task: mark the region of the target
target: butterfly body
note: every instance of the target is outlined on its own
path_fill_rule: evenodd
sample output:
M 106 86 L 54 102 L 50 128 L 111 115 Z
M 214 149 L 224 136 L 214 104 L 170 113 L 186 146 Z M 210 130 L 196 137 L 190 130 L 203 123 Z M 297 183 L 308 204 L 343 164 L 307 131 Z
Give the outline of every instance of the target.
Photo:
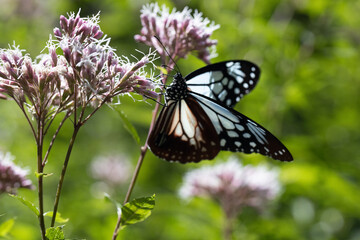
M 166 94 L 165 96 L 167 101 L 172 100 L 179 101 L 177 100 L 186 99 L 188 96 L 188 91 L 186 81 L 185 81 L 180 73 L 176 73 L 173 81 L 170 85 L 166 90 Z
M 241 99 L 254 88 L 260 75 L 260 70 L 255 64 L 241 60 L 234 60 L 213 64 L 199 69 L 183 78 L 180 73 L 175 74 L 173 81 L 165 92 L 166 105 L 161 111 L 148 140 L 149 147 L 153 153 L 159 157 L 169 161 L 177 161 L 182 163 L 195 162 L 205 159 L 213 159 L 220 150 L 249 153 L 259 153 L 283 161 L 292 161 L 292 155 L 280 141 L 264 128 L 247 117 L 231 108 Z

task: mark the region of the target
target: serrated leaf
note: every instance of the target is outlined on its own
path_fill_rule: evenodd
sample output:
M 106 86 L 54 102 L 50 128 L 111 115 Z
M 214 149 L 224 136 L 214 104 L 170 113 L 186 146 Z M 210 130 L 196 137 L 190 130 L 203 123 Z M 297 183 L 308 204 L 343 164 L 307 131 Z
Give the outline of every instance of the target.
M 4 237 L 9 233 L 13 226 L 15 222 L 15 219 L 10 219 L 6 221 L 1 224 L 0 225 L 0 237 Z
M 132 201 L 125 204 L 122 208 L 121 224 L 122 228 L 128 225 L 134 224 L 143 221 L 151 215 L 151 212 L 155 205 L 155 195 L 148 197 L 139 198 L 132 200 Z
M 67 218 L 62 218 L 60 213 L 58 212 L 57 212 L 55 221 L 58 223 L 65 223 L 69 221 L 69 219 Z M 44 213 L 44 216 L 47 216 L 52 218 L 53 216 L 53 212 L 51 211 Z
M 128 119 L 124 112 L 122 110 L 116 109 L 116 110 L 121 118 L 125 128 L 132 136 L 137 143 L 140 144 L 140 138 L 136 129 L 135 128 Z
M 20 196 L 15 195 L 11 194 L 8 195 L 18 200 L 24 204 L 26 206 L 38 216 L 39 216 L 39 211 L 37 207 L 31 202 Z
M 46 230 L 46 234 L 45 235 L 48 240 L 64 240 L 65 238 L 64 239 L 63 227 L 61 226 L 57 227 L 51 227 Z
M 122 205 L 110 196 L 109 194 L 105 193 L 104 195 L 105 199 L 106 199 L 112 202 L 115 206 L 117 210 L 117 214 L 118 216 L 121 215 L 121 209 Z

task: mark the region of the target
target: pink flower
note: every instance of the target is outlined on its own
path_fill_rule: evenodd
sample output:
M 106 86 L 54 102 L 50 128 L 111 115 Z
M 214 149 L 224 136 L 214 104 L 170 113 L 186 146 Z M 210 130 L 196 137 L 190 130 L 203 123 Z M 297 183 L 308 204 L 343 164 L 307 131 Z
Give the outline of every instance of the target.
M 113 97 L 122 94 L 133 92 L 144 96 L 152 98 L 158 94 L 154 91 L 156 87 L 146 78 L 146 74 L 144 70 L 144 66 L 155 59 L 154 53 L 150 53 L 142 58 L 133 63 L 128 58 L 117 56 L 114 49 L 110 45 L 110 38 L 103 34 L 99 25 L 99 14 L 89 18 L 81 18 L 73 13 L 67 18 L 63 16 L 60 17 L 60 29 L 55 28 L 54 34 L 58 41 L 57 45 L 61 48 L 69 70 L 63 73 L 68 86 L 72 89 L 77 85 L 77 103 L 82 106 L 90 105 L 96 107 L 103 102 L 111 102 Z
M 219 202 L 227 216 L 232 217 L 236 216 L 241 210 L 243 207 L 247 206 L 259 209 L 263 208 L 266 203 L 277 196 L 281 188 L 278 178 L 278 171 L 275 170 L 271 170 L 264 166 L 253 166 L 249 165 L 243 166 L 236 160 L 229 160 L 228 162 L 219 164 L 212 166 L 208 166 L 193 170 L 187 173 L 184 178 L 184 182 L 179 191 L 181 198 L 203 197 L 209 197 Z
M 203 17 L 201 12 L 196 11 L 192 15 L 192 10 L 186 7 L 180 12 L 174 8 L 170 13 L 169 9 L 164 5 L 159 7 L 158 3 L 149 3 L 151 4 L 144 5 L 141 11 L 141 19 L 142 27 L 140 35 L 135 35 L 135 40 L 156 48 L 163 60 L 166 59 L 167 55 L 163 48 L 154 36 L 157 36 L 175 61 L 179 58 L 185 58 L 190 52 L 195 51 L 198 58 L 209 64 L 211 58 L 215 56 L 215 46 L 218 42 L 215 40 L 211 40 L 210 37 L 214 30 L 218 29 L 220 25 L 216 25 L 208 19 Z
M 22 50 L 17 46 L 14 45 L 8 49 L 0 49 L 0 92 L 7 95 L 15 100 L 22 109 L 25 106 L 35 115 L 39 117 L 45 117 L 53 110 L 55 101 L 59 102 L 58 98 L 59 98 L 60 89 L 63 87 L 60 80 L 56 65 L 48 55 L 41 55 L 38 57 L 39 61 L 34 61 L 27 55 L 23 55 L 24 50 Z
M 82 18 L 77 14 L 71 13 L 68 18 L 60 16 L 60 28 L 54 28 L 54 40 L 51 36 L 46 47 L 49 53 L 40 55 L 34 61 L 27 55 L 23 55 L 23 50 L 16 46 L 0 50 L 0 99 L 4 99 L 8 96 L 16 101 L 21 108 L 27 107 L 36 118 L 46 119 L 62 111 L 73 111 L 75 106 L 84 108 L 90 106 L 96 108 L 113 101 L 113 97 L 131 92 L 139 94 L 147 98 L 157 98 L 156 85 L 148 79 L 144 67 L 155 59 L 155 54 L 151 52 L 139 60 L 132 62 L 127 58 L 117 56 L 114 49 L 110 45 L 110 40 L 101 30 L 99 24 L 99 14 L 89 18 Z M 56 54 L 60 48 L 62 53 Z
M 18 188 L 23 188 L 34 189 L 34 185 L 33 187 L 31 180 L 27 179 L 26 176 L 28 173 L 28 171 L 21 168 L 14 164 L 13 161 L 14 158 L 8 153 L 4 154 L 3 152 L 0 152 L 0 194 L 5 193 L 17 194 L 16 193 Z

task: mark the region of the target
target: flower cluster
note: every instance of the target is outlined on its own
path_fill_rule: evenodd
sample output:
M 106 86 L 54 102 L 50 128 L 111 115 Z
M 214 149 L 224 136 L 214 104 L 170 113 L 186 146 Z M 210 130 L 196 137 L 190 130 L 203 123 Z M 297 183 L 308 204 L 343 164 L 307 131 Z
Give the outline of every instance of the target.
M 73 14 L 68 17 L 60 16 L 60 29 L 54 28 L 54 36 L 59 42 L 58 44 L 62 50 L 65 58 L 71 70 L 64 73 L 65 78 L 69 86 L 76 84 L 79 88 L 77 92 L 77 98 L 82 107 L 91 104 L 104 102 L 109 102 L 114 96 L 125 93 L 134 92 L 144 96 L 153 98 L 158 95 L 152 91 L 155 87 L 152 82 L 147 79 L 143 69 L 146 64 L 154 60 L 154 54 L 150 53 L 135 63 L 131 63 L 127 58 L 121 58 L 117 56 L 113 48 L 110 47 L 110 38 L 105 37 L 98 24 L 99 20 L 99 14 L 90 18 L 80 18 L 79 14 L 75 16 Z
M 8 49 L 0 49 L 0 93 L 3 93 L 2 97 L 5 98 L 5 94 L 14 99 L 21 108 L 27 106 L 34 115 L 40 117 L 45 117 L 50 113 L 53 108 L 58 106 L 55 102 L 59 102 L 59 98 L 62 86 L 57 69 L 54 62 L 49 61 L 48 55 L 41 55 L 38 62 L 33 61 L 29 56 L 23 54 L 24 50 L 22 50 L 17 46 L 14 45 Z
M 4 153 L 0 152 L 0 194 L 4 193 L 8 193 L 15 194 L 18 188 L 22 188 L 33 189 L 34 187 L 32 184 L 31 180 L 27 179 L 26 176 L 29 172 L 17 166 L 13 163 L 13 157 L 9 154 L 11 153 Z
M 169 52 L 170 55 L 175 61 L 179 58 L 185 58 L 191 51 L 195 51 L 197 53 L 197 57 L 209 64 L 211 58 L 215 56 L 215 46 L 218 42 L 215 40 L 211 40 L 210 37 L 214 30 L 218 29 L 220 25 L 216 25 L 208 19 L 203 17 L 201 12 L 195 11 L 192 16 L 192 10 L 186 7 L 180 12 L 175 9 L 171 11 L 164 5 L 161 7 L 156 3 L 151 3 L 144 6 L 141 11 L 141 21 L 142 25 L 141 34 L 135 36 L 135 40 L 146 44 L 155 47 L 159 54 L 164 59 L 167 55 L 163 48 L 154 36 L 157 36 L 161 42 Z
M 60 28 L 54 28 L 54 39 L 51 36 L 47 46 L 48 53 L 40 55 L 35 62 L 27 55 L 23 55 L 23 51 L 15 46 L 8 49 L 0 50 L 0 98 L 4 99 L 7 95 L 16 101 L 20 107 L 27 106 L 35 117 L 45 119 L 51 114 L 66 110 L 71 112 L 74 106 L 85 107 L 89 106 L 98 107 L 105 103 L 111 102 L 113 97 L 121 94 L 133 92 L 154 99 L 158 94 L 153 90 L 157 87 L 146 77 L 144 66 L 155 59 L 155 54 L 151 52 L 133 64 L 126 58 L 118 57 L 109 45 L 110 39 L 106 37 L 99 27 L 99 15 L 88 18 L 82 18 L 77 14 L 71 13 L 68 18 L 60 16 Z M 61 49 L 62 54 L 57 54 L 57 49 Z
M 281 188 L 278 178 L 278 172 L 275 170 L 271 170 L 264 166 L 243 166 L 235 160 L 230 160 L 227 162 L 212 166 L 207 166 L 188 172 L 184 178 L 184 182 L 179 191 L 181 198 L 202 197 L 211 197 L 220 203 L 225 213 L 229 217 L 234 217 L 240 212 L 243 207 L 248 206 L 258 209 L 264 207 L 265 203 L 277 196 Z

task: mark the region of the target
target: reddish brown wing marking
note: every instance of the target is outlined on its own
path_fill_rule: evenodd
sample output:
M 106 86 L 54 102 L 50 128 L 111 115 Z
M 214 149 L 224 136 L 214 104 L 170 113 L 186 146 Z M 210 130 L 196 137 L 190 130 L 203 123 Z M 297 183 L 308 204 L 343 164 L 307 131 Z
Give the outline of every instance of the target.
M 149 137 L 149 147 L 154 154 L 159 157 L 169 161 L 177 161 L 182 163 L 193 162 L 198 162 L 204 159 L 212 159 L 217 155 L 220 150 L 219 139 L 212 122 L 197 101 L 192 97 L 188 97 L 188 98 L 176 101 L 170 101 L 167 106 L 162 109 L 158 119 Z

